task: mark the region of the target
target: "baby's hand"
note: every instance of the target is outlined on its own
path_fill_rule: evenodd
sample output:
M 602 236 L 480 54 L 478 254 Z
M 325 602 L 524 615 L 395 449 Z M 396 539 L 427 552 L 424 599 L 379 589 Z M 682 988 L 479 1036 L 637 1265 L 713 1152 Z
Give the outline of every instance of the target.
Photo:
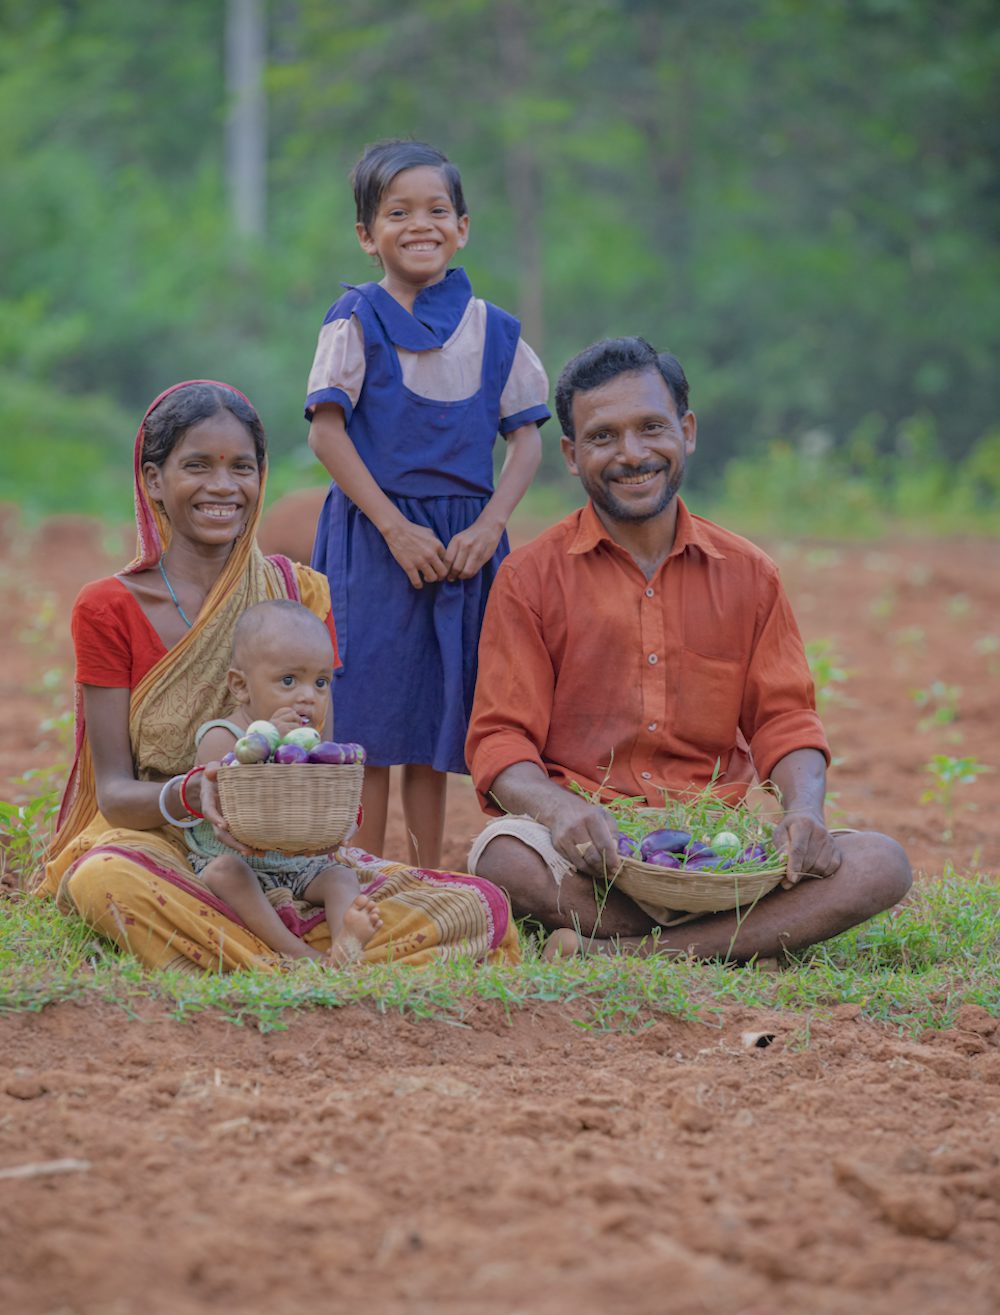
M 292 708 L 288 707 L 280 707 L 268 719 L 275 727 L 283 737 L 290 731 L 310 723 Z

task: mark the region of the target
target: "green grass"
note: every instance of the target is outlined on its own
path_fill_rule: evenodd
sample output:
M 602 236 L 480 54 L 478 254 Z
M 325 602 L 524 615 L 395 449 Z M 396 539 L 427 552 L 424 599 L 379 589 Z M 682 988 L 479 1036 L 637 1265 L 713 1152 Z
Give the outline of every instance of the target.
M 539 959 L 536 939 L 523 933 L 525 961 L 520 967 L 482 967 L 463 960 L 417 970 L 388 965 L 334 971 L 303 964 L 283 973 L 245 971 L 224 977 L 148 972 L 103 944 L 79 920 L 62 918 L 51 904 L 26 897 L 0 900 L 0 1012 L 33 1011 L 61 1001 L 106 1001 L 137 1017 L 151 1000 L 161 1003 L 180 1023 L 208 1010 L 263 1031 L 284 1028 L 299 1010 L 360 1004 L 375 1011 L 465 1024 L 473 1004 L 495 1000 L 508 1013 L 557 1004 L 584 1030 L 635 1031 L 663 1016 L 717 1022 L 729 1005 L 824 1013 L 843 1002 L 860 1005 L 863 1015 L 908 1034 L 949 1026 L 959 1005 L 975 1002 L 1000 1015 L 1000 885 L 993 879 L 949 873 L 920 883 L 907 903 L 803 955 L 780 973 L 662 958 L 598 957 L 547 962 Z

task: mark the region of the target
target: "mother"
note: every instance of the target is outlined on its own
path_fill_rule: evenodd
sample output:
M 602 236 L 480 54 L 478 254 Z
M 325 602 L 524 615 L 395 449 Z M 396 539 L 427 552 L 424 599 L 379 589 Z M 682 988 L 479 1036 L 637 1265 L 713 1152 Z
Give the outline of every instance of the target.
M 138 553 L 116 576 L 86 586 L 77 599 L 72 620 L 77 682 L 77 740 L 75 761 L 38 889 L 150 967 L 198 971 L 227 970 L 265 963 L 274 956 L 194 875 L 180 832 L 164 820 L 189 816 L 176 786 L 163 785 L 195 762 L 194 729 L 225 714 L 229 698 L 225 679 L 235 621 L 248 606 L 267 598 L 290 597 L 310 608 L 334 631 L 326 578 L 281 557 L 264 558 L 255 541 L 266 473 L 266 442 L 260 419 L 244 395 L 224 384 L 201 380 L 176 384 L 151 403 L 136 436 L 134 460 Z M 417 964 L 465 953 L 478 958 L 517 959 L 517 940 L 505 895 L 484 879 L 422 871 L 343 848 L 338 860 L 356 870 L 364 891 L 377 901 L 384 926 L 365 947 L 364 958 Z M 289 927 L 319 950 L 330 944 L 323 914 L 287 899 L 277 909 Z M 188 789 L 188 801 L 198 810 L 215 813 L 214 785 L 208 784 L 202 799 L 199 776 Z

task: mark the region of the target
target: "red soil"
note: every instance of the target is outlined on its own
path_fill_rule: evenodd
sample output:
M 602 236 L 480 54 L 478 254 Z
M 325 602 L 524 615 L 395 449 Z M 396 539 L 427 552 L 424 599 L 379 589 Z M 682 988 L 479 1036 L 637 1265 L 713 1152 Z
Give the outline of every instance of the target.
M 262 1035 L 210 1017 L 180 1027 L 153 1004 L 133 1021 L 113 1007 L 64 1007 L 0 1017 L 0 1308 L 30 1315 L 177 1315 L 207 1311 L 483 1312 L 774 1315 L 782 1311 L 990 1315 L 1000 1307 L 1000 1027 L 984 1010 L 963 1008 L 953 1030 L 908 1042 L 860 1020 L 852 1006 L 821 1020 L 727 1010 L 701 1025 L 664 1020 L 638 1036 L 588 1034 L 559 1007 L 505 1016 L 491 1005 L 472 1006 L 461 1027 L 383 1017 L 359 1008 L 298 1017 L 285 1033 Z M 957 789 L 950 845 L 941 808 L 920 804 L 930 754 L 969 755 L 1000 768 L 1000 657 L 983 638 L 1000 635 L 1000 543 L 904 543 L 775 551 L 807 639 L 828 639 L 850 677 L 825 714 L 840 763 L 830 777 L 839 822 L 895 834 L 921 872 L 997 870 L 1000 824 L 994 776 Z M 96 526 L 61 519 L 33 543 L 0 516 L 0 798 L 12 797 L 16 773 L 58 761 L 61 748 L 37 726 L 52 710 L 45 672 L 70 670 L 67 609 L 78 586 L 125 559 L 127 538 L 106 556 Z M 446 862 L 458 867 L 481 819 L 467 782 L 451 788 Z M 922 732 L 911 692 L 938 680 L 961 688 L 957 720 Z M 54 1159 L 74 1162 L 65 1172 L 12 1179 L 5 1171 Z M 774 1033 L 768 1048 L 746 1048 L 744 1031 Z M 394 815 L 387 850 L 402 853 L 403 827 Z

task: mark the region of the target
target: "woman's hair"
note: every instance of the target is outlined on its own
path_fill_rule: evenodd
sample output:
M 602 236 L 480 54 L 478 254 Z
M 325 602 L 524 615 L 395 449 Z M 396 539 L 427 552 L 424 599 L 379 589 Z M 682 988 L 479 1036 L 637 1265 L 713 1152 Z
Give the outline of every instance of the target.
M 655 370 L 659 372 L 670 392 L 680 418 L 688 411 L 688 382 L 680 362 L 670 353 L 660 353 L 641 337 L 624 337 L 599 341 L 576 356 L 565 366 L 557 381 L 555 397 L 557 412 L 564 435 L 571 440 L 575 438 L 572 414 L 573 395 L 600 387 L 622 374 Z
M 350 175 L 356 203 L 357 221 L 370 233 L 383 195 L 394 177 L 402 171 L 416 167 L 429 166 L 438 168 L 446 180 L 453 205 L 459 218 L 467 214 L 460 174 L 456 166 L 450 162 L 444 154 L 428 144 L 416 141 L 392 139 L 368 145 Z
M 151 463 L 161 467 L 185 433 L 193 426 L 223 411 L 228 411 L 244 425 L 253 440 L 258 466 L 262 471 L 266 463 L 266 438 L 260 418 L 252 406 L 239 394 L 224 386 L 206 383 L 194 383 L 170 393 L 150 414 L 144 422 L 141 464 Z

